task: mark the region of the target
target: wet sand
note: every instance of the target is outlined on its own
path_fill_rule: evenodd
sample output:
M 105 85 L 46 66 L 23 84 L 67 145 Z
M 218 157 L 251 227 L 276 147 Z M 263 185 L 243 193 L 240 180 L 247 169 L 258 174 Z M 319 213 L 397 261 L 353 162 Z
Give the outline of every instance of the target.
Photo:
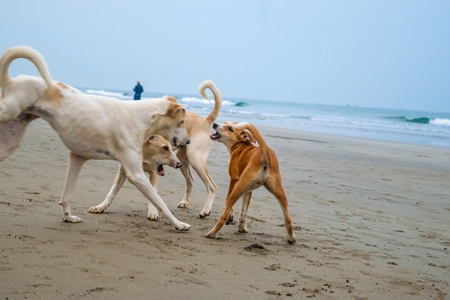
M 22 146 L 11 156 L 0 163 L 0 299 L 308 299 L 449 299 L 450 292 L 450 149 L 360 139 L 265 127 L 258 127 L 277 154 L 296 232 L 297 242 L 294 246 L 287 243 L 281 210 L 275 198 L 263 188 L 254 192 L 249 211 L 247 234 L 236 234 L 236 224 L 222 227 L 217 239 L 208 239 L 203 236 L 212 228 L 222 211 L 228 186 L 228 153 L 222 144 L 215 143 L 209 157 L 209 170 L 218 187 L 218 193 L 211 215 L 202 220 L 198 216 L 206 198 L 206 190 L 196 173 L 192 204 L 186 209 L 177 208 L 185 190 L 184 179 L 179 171 L 166 167 L 166 176 L 160 180 L 158 192 L 178 219 L 192 225 L 189 232 L 177 232 L 165 218 L 156 222 L 146 219 L 146 200 L 134 186 L 127 182 L 109 209 L 103 214 L 88 214 L 89 207 L 103 201 L 114 179 L 118 163 L 113 161 L 88 161 L 82 170 L 72 202 L 72 212 L 83 219 L 82 223 L 74 224 L 64 223 L 58 202 L 63 188 L 69 152 L 46 122 L 38 119 L 29 126 Z M 236 221 L 239 202 L 234 215 Z

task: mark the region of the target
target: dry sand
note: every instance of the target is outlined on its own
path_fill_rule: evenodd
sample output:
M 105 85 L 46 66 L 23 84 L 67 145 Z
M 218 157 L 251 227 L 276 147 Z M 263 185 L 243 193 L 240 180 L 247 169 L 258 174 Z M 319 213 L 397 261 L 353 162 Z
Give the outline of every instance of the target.
M 280 207 L 270 193 L 263 189 L 254 192 L 249 212 L 249 234 L 236 234 L 236 225 L 223 226 L 216 239 L 208 239 L 203 236 L 215 223 L 223 208 L 228 185 L 228 154 L 222 144 L 214 144 L 209 159 L 210 172 L 219 189 L 211 216 L 201 220 L 198 216 L 206 198 L 205 187 L 196 175 L 193 202 L 188 209 L 177 209 L 185 188 L 181 172 L 166 167 L 166 176 L 160 180 L 159 193 L 178 218 L 193 225 L 189 232 L 177 232 L 165 218 L 155 223 L 146 218 L 146 199 L 127 181 L 113 204 L 104 214 L 88 214 L 88 208 L 101 202 L 112 184 L 118 164 L 112 161 L 88 161 L 82 171 L 72 203 L 72 212 L 83 219 L 83 223 L 71 224 L 62 222 L 62 211 L 58 204 L 64 181 L 68 152 L 52 129 L 41 119 L 30 124 L 23 143 L 17 152 L 0 163 L 0 299 L 308 299 L 450 299 L 450 149 L 367 140 L 272 128 L 260 128 L 268 143 L 277 153 L 296 231 L 297 245 L 288 245 Z

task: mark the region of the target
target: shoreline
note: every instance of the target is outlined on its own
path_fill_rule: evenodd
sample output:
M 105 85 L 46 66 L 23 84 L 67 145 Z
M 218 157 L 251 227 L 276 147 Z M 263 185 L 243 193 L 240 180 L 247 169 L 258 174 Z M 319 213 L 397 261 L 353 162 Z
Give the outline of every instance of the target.
M 82 169 L 71 205 L 73 213 L 84 220 L 78 224 L 64 223 L 58 202 L 62 191 L 68 158 L 68 151 L 50 126 L 44 120 L 36 120 L 29 125 L 21 147 L 10 157 L 0 163 L 0 247 L 1 253 L 0 292 L 3 298 L 76 298 L 145 299 L 150 295 L 162 299 L 206 299 L 212 296 L 219 298 L 282 299 L 300 298 L 337 299 L 446 299 L 450 293 L 450 234 L 448 230 L 450 223 L 450 148 L 399 143 L 264 126 L 257 126 L 269 145 L 277 154 L 290 211 L 296 230 L 297 245 L 288 245 L 280 207 L 271 194 L 262 188 L 254 191 L 249 210 L 247 234 L 236 234 L 236 225 L 223 226 L 216 239 L 208 239 L 203 236 L 213 226 L 222 212 L 228 186 L 228 154 L 223 144 L 215 143 L 209 155 L 208 168 L 219 190 L 210 216 L 203 219 L 197 218 L 206 198 L 205 188 L 196 173 L 191 205 L 186 209 L 176 208 L 185 190 L 184 179 L 178 170 L 166 168 L 166 176 L 160 179 L 158 192 L 177 218 L 192 225 L 190 232 L 179 233 L 164 218 L 155 223 L 146 218 L 146 200 L 131 183 L 126 182 L 111 206 L 104 214 L 90 214 L 86 211 L 103 200 L 113 182 L 118 165 L 116 161 L 88 161 Z M 237 221 L 241 201 L 236 204 L 234 216 Z

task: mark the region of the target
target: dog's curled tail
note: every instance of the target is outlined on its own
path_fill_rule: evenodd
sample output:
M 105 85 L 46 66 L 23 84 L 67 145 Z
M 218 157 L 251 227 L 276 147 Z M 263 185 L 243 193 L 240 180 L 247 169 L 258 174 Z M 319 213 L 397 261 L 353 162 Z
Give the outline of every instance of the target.
M 271 161 L 269 153 L 270 149 L 268 145 L 266 143 L 262 135 L 261 134 L 253 124 L 246 122 L 240 122 L 242 123 L 233 124 L 233 127 L 237 129 L 245 129 L 249 130 L 252 134 L 256 141 L 259 145 L 261 149 L 263 156 L 264 163 L 268 166 L 272 165 L 271 164 Z
M 0 87 L 6 87 L 9 83 L 11 78 L 9 76 L 8 72 L 10 64 L 16 59 L 21 58 L 27 59 L 33 63 L 44 80 L 49 87 L 52 86 L 52 79 L 45 61 L 41 54 L 34 49 L 30 47 L 24 46 L 16 46 L 6 50 L 0 58 Z
M 201 95 L 206 99 L 210 101 L 211 100 L 205 91 L 207 88 L 210 89 L 214 97 L 214 107 L 206 119 L 209 123 L 210 127 L 217 118 L 222 105 L 222 97 L 220 92 L 217 88 L 212 80 L 205 80 L 199 85 L 198 89 Z

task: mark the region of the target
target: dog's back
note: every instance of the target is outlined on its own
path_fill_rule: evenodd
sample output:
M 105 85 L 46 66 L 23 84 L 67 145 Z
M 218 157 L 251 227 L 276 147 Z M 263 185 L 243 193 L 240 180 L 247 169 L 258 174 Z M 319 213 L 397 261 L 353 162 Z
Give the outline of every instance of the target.
M 244 122 L 232 125 L 235 130 L 241 130 L 241 132 L 236 132 L 237 135 L 243 135 L 243 138 L 235 143 L 230 150 L 230 157 L 229 172 L 232 177 L 238 176 L 244 172 L 244 170 L 250 168 L 253 172 L 257 172 L 261 175 L 260 180 L 265 179 L 270 173 L 279 171 L 278 161 L 274 151 L 269 147 L 261 134 L 253 124 Z M 255 141 L 260 146 L 255 146 Z

